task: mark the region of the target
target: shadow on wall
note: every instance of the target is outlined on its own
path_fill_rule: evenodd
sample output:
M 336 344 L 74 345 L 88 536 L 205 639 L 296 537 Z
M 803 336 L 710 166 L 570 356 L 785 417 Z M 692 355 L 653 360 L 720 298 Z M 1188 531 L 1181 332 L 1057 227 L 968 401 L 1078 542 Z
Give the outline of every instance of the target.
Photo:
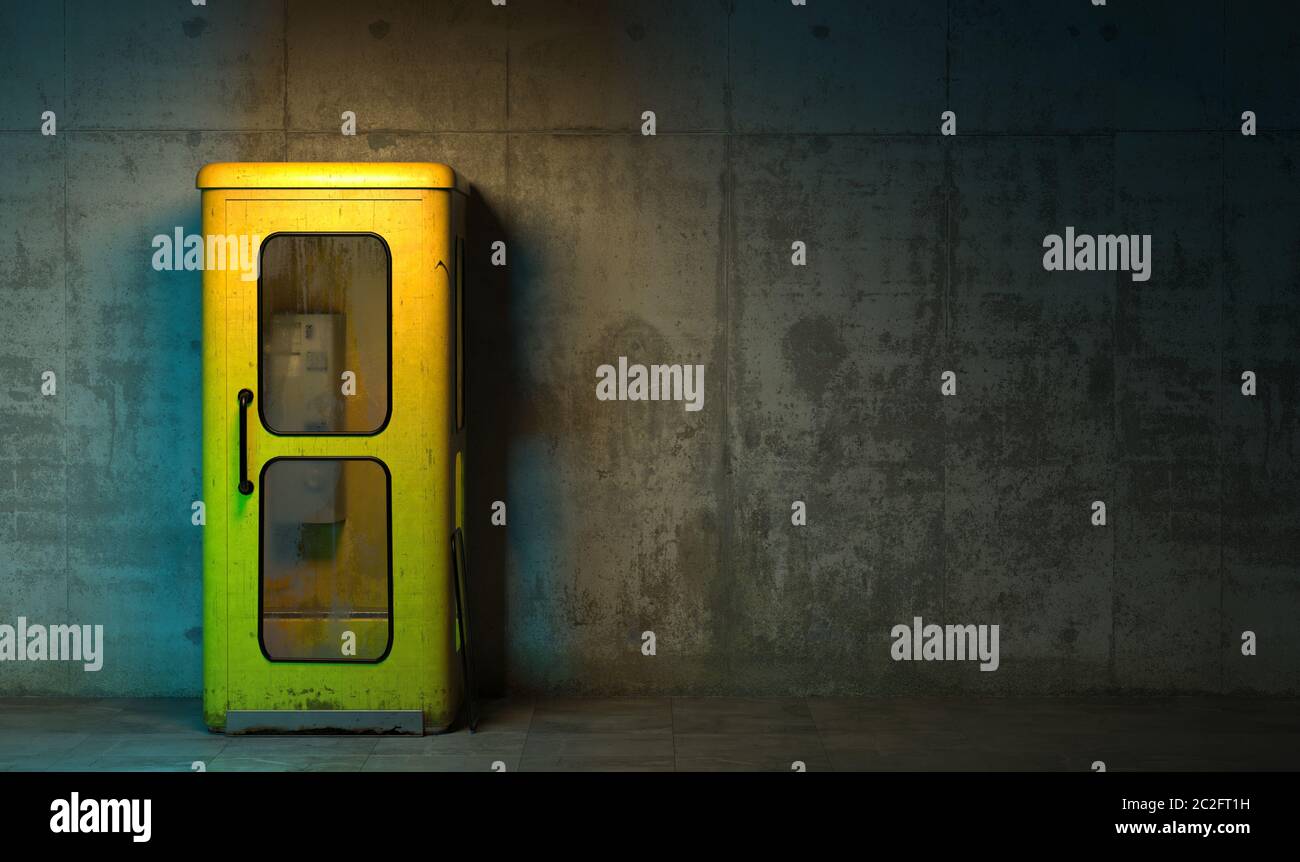
M 104 670 L 84 675 L 74 668 L 68 692 L 85 695 L 180 693 L 198 689 L 202 664 L 202 530 L 192 524 L 192 501 L 201 500 L 202 383 L 202 307 L 200 271 L 156 269 L 154 235 L 199 234 L 201 218 L 197 195 L 180 186 L 185 205 L 165 201 L 155 208 L 124 206 L 116 219 L 102 219 L 93 205 L 69 212 L 67 358 L 67 387 L 60 393 L 66 404 L 67 619 L 73 623 L 105 623 Z M 69 175 L 88 174 L 111 147 L 87 144 L 84 166 Z M 183 145 L 184 157 L 204 158 Z M 103 192 L 109 197 L 121 187 L 113 185 Z
M 489 520 L 494 501 L 507 501 L 507 454 L 514 407 L 520 395 L 515 384 L 513 327 L 509 306 L 509 267 L 491 265 L 492 245 L 497 239 L 508 243 L 502 224 L 478 188 L 471 186 L 466 215 L 466 294 L 466 372 L 468 428 L 466 523 L 473 639 L 480 695 L 491 697 L 505 694 L 506 619 L 506 544 L 490 534 L 496 529 Z

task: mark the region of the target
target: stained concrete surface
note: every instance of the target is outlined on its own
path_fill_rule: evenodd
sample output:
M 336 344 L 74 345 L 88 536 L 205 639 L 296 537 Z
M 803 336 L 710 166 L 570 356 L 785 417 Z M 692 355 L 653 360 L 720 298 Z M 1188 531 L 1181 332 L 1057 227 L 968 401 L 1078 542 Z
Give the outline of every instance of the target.
M 191 696 L 201 685 L 200 534 L 188 521 L 199 487 L 199 277 L 150 269 L 153 235 L 200 226 L 195 171 L 214 160 L 433 160 L 451 163 L 472 182 L 469 308 L 475 586 L 486 689 L 544 694 L 1031 694 L 1231 692 L 1295 694 L 1300 676 L 1300 469 L 1297 464 L 1300 319 L 1300 120 L 1292 93 L 1300 21 L 1286 2 L 1158 2 L 1097 7 L 1019 2 L 672 2 L 232 2 L 201 8 L 165 1 L 0 5 L 0 619 L 104 623 L 108 654 L 99 674 L 45 662 L 0 665 L 0 693 Z M 1136 284 L 1122 274 L 1044 273 L 1040 241 L 1070 224 L 1095 232 L 1152 232 L 1153 279 Z M 918 614 L 928 622 L 1001 624 L 1001 670 L 984 674 L 963 663 L 890 662 L 888 628 Z M 705 364 L 705 408 L 595 401 L 595 367 L 618 359 Z M 956 111 L 959 137 L 938 135 L 940 111 Z M 509 267 L 489 265 L 490 242 L 509 243 Z M 488 525 L 491 501 L 508 502 L 508 527 Z M 58 397 L 38 395 L 44 369 L 59 372 Z M 656 110 L 660 135 L 640 137 L 641 111 Z M 1242 369 L 1259 374 L 1258 396 L 1238 394 Z M 939 397 L 939 373 L 958 373 L 958 395 Z M 37 132 L 45 109 L 59 113 L 57 138 Z M 808 266 L 789 266 L 792 241 L 808 242 Z M 342 110 L 357 112 L 357 137 L 337 133 Z M 1238 134 L 1245 109 L 1258 113 L 1259 137 Z M 1107 527 L 1088 524 L 1093 499 L 1108 503 Z M 808 502 L 808 526 L 789 525 L 794 499 Z M 1259 655 L 1241 656 L 1240 633 L 1258 634 Z M 640 654 L 642 632 L 657 633 L 658 655 Z
M 792 771 L 800 762 L 807 771 L 1091 771 L 1100 759 L 1109 771 L 1259 771 L 1300 769 L 1300 704 L 1291 699 L 1076 697 L 961 697 L 823 698 L 661 697 L 508 699 L 486 702 L 477 734 L 461 729 L 438 736 L 225 736 L 208 733 L 202 724 L 197 699 L 0 698 L 0 771 L 370 771 L 468 772 L 507 771 Z

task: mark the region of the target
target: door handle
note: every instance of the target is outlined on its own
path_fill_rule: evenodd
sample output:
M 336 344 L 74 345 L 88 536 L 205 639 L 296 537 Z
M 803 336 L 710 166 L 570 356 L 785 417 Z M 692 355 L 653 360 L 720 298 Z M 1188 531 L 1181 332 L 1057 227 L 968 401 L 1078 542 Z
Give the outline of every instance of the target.
M 253 484 L 248 478 L 247 435 L 247 411 L 253 400 L 253 392 L 246 388 L 240 390 L 237 397 L 240 409 L 239 416 L 239 476 L 238 491 L 245 496 L 251 495 L 254 488 Z

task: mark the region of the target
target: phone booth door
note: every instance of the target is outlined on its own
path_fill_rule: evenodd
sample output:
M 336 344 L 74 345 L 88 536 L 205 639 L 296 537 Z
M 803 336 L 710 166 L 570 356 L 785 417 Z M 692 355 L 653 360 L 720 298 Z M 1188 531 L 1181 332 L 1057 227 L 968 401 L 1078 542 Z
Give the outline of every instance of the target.
M 441 357 L 447 349 L 447 288 L 430 266 L 429 193 L 424 198 L 291 200 L 253 199 L 227 201 L 227 228 L 262 236 L 256 285 L 228 272 L 225 400 L 232 429 L 227 534 L 228 732 L 268 729 L 388 729 L 419 733 L 426 724 L 446 724 L 460 692 L 449 676 L 454 647 L 449 636 L 450 586 L 441 523 L 452 518 L 447 489 L 452 468 L 445 424 L 436 414 L 450 394 Z

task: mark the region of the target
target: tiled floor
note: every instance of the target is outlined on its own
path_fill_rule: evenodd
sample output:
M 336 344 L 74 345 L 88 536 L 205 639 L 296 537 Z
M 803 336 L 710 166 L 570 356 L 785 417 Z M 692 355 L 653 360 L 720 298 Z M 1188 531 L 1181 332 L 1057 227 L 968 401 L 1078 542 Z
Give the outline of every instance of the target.
M 499 700 L 486 705 L 478 734 L 460 731 L 429 737 L 223 736 L 209 733 L 202 725 L 198 700 L 0 698 L 0 770 L 189 771 L 198 760 L 210 771 L 490 771 L 499 760 L 508 771 L 571 770 L 701 771 L 706 770 L 791 770 L 797 760 L 809 771 L 1056 770 L 1086 771 L 1099 759 L 1111 770 L 1300 770 L 1300 701 L 1214 698 L 677 698 Z

